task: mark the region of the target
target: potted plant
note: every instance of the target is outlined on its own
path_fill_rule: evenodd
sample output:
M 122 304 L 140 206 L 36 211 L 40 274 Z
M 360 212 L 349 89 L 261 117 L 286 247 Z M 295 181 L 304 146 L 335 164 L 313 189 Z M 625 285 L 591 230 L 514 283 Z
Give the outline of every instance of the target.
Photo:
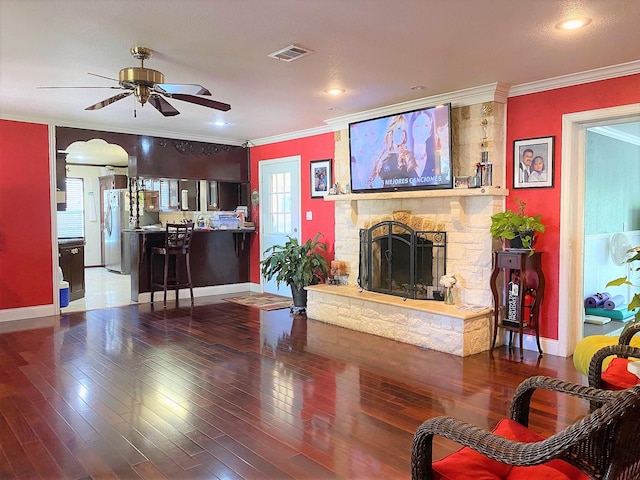
M 521 248 L 533 250 L 534 237 L 537 231 L 541 233 L 545 231 L 545 227 L 541 222 L 541 215 L 529 216 L 524 213 L 526 203 L 517 198 L 515 198 L 519 206 L 518 211 L 508 210 L 496 214 L 491 217 L 492 223 L 490 229 L 490 233 L 492 237 L 505 239 L 509 241 L 509 247 L 514 248 Z
M 262 276 L 268 280 L 275 279 L 278 286 L 283 282 L 290 286 L 292 293 L 294 309 L 300 312 L 306 308 L 307 300 L 307 292 L 304 287 L 318 283 L 327 277 L 329 270 L 329 264 L 321 252 L 327 250 L 327 244 L 318 240 L 321 234 L 317 233 L 315 237 L 300 244 L 296 238 L 290 237 L 284 245 L 274 245 L 265 250 L 266 257 L 260 262 Z
M 640 293 L 635 293 L 632 298 L 627 307 L 629 311 L 636 309 L 638 309 L 635 314 L 634 319 L 625 323 L 622 333 L 624 333 L 633 325 L 640 323 Z M 626 276 L 610 281 L 605 287 L 626 285 L 633 286 L 640 286 L 635 284 Z M 630 264 L 637 261 L 640 261 L 640 245 L 628 250 L 627 252 L 631 256 L 625 261 Z M 630 267 L 631 272 L 640 272 L 640 267 Z M 634 277 L 630 273 L 629 277 Z

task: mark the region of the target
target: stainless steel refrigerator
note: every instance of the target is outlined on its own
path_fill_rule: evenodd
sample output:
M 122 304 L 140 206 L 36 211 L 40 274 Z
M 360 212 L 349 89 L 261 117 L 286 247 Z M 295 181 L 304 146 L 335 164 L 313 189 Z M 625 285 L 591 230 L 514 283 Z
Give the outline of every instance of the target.
M 112 271 L 120 273 L 130 273 L 128 249 L 128 245 L 124 245 L 123 240 L 123 230 L 130 227 L 130 220 L 128 190 L 124 189 L 117 189 L 104 191 L 104 240 L 105 250 L 104 255 L 106 268 Z

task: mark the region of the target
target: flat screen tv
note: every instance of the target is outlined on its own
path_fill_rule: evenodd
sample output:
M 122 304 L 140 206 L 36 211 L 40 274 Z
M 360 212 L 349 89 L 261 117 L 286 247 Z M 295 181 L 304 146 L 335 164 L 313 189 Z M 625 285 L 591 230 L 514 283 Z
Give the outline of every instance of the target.
M 451 141 L 451 104 L 445 104 L 358 122 L 349 123 L 350 169 L 351 189 L 353 193 L 452 188 Z

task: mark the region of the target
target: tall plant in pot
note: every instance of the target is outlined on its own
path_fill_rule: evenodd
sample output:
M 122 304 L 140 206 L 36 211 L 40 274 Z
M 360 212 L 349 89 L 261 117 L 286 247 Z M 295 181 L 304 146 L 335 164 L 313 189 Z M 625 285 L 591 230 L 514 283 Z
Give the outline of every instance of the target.
M 495 238 L 500 238 L 508 241 L 511 248 L 521 248 L 533 250 L 534 237 L 536 233 L 541 233 L 545 231 L 545 227 L 541 220 L 541 214 L 533 216 L 525 215 L 525 209 L 526 203 L 516 197 L 518 205 L 518 210 L 508 210 L 495 214 L 491 217 L 492 223 L 490 229 L 490 234 Z
M 296 238 L 290 237 L 284 245 L 274 245 L 265 250 L 265 257 L 260 263 L 262 276 L 267 280 L 275 279 L 278 286 L 282 283 L 288 284 L 291 289 L 295 311 L 303 311 L 307 304 L 307 291 L 303 288 L 309 285 L 313 285 L 325 280 L 329 272 L 329 264 L 321 252 L 327 251 L 327 244 L 318 240 L 322 233 L 317 233 L 313 239 L 309 239 L 301 245 Z

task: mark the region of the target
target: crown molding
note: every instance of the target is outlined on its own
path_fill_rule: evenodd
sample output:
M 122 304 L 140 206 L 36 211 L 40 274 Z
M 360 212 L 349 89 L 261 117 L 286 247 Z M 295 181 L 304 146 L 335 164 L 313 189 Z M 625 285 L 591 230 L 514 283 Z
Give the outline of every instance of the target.
M 591 127 L 590 130 L 596 133 L 615 139 L 620 141 L 638 146 L 640 146 L 640 137 L 636 135 L 630 134 L 609 126 L 599 126 L 595 127 Z
M 640 61 L 633 61 L 625 63 L 556 77 L 539 81 L 526 83 L 513 86 L 510 90 L 509 97 L 513 97 L 582 84 L 630 75 L 636 74 L 640 73 Z
M 499 83 L 493 83 L 487 85 L 476 87 L 440 94 L 368 110 L 348 115 L 332 118 L 324 121 L 331 127 L 333 131 L 343 130 L 347 128 L 350 123 L 391 115 L 447 103 L 451 103 L 454 108 L 490 102 L 506 103 L 510 86 Z
M 302 138 L 332 132 L 333 130 L 328 126 L 321 126 L 308 129 L 291 132 L 273 136 L 254 139 L 247 142 L 250 147 L 263 145 Z
M 256 146 L 296 139 L 309 136 L 333 132 L 346 129 L 349 123 L 420 109 L 446 103 L 451 103 L 453 107 L 459 107 L 493 101 L 501 103 L 506 103 L 510 86 L 499 83 L 492 84 L 431 96 L 368 110 L 325 120 L 326 126 L 313 128 L 270 137 L 266 137 L 249 141 L 250 146 Z
M 7 115 L 3 115 L 0 119 L 30 123 L 43 124 L 55 127 L 63 127 L 102 131 L 143 136 L 149 136 L 181 140 L 197 141 L 201 142 L 221 144 L 233 146 L 242 146 L 246 144 L 246 140 L 223 138 L 194 134 L 183 132 L 163 131 L 145 128 L 125 129 L 113 125 L 85 122 L 76 123 L 60 118 L 42 118 L 25 116 Z

